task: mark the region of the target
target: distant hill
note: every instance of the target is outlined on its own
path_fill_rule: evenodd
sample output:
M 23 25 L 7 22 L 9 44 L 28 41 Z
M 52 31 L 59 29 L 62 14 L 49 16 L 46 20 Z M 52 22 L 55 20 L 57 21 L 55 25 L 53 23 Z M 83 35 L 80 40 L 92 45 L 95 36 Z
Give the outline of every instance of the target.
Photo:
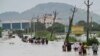
M 72 12 L 69 10 L 72 9 L 74 6 L 68 4 L 60 3 L 55 3 L 52 2 L 48 3 L 40 4 L 36 6 L 35 7 L 25 11 L 21 13 L 15 12 L 7 12 L 0 14 L 0 19 L 4 19 L 2 20 L 6 19 L 4 20 L 12 18 L 10 19 L 31 19 L 33 17 L 40 16 L 47 13 L 51 13 L 51 15 L 53 11 L 57 11 L 58 14 L 57 17 L 63 19 L 61 20 L 65 20 L 66 23 L 66 19 L 67 21 L 70 15 L 71 17 Z M 74 21 L 75 23 L 80 20 L 86 20 L 86 11 L 78 8 L 77 7 L 77 11 L 75 15 Z M 100 23 L 99 21 L 100 21 L 99 17 L 100 19 L 100 15 L 94 14 L 96 13 L 91 13 L 92 17 L 93 15 L 93 20 L 99 23 Z

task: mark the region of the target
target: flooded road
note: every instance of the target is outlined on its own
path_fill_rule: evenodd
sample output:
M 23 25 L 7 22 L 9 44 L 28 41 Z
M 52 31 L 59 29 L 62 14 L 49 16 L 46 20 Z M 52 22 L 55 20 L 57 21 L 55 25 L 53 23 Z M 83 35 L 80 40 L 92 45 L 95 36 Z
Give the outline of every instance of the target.
M 40 45 L 35 44 L 25 43 L 21 42 L 21 40 L 16 38 L 15 39 L 5 40 L 7 41 L 0 42 L 0 56 L 79 56 L 78 52 L 75 52 L 72 48 L 72 51 L 70 52 L 64 52 L 62 51 L 62 47 L 63 41 L 55 41 L 49 42 L 49 44 L 48 45 L 44 45 L 40 44 Z M 87 55 L 84 56 L 93 56 L 92 53 L 92 52 L 91 48 L 86 51 L 88 52 Z M 100 47 L 99 49 L 98 56 L 100 56 Z

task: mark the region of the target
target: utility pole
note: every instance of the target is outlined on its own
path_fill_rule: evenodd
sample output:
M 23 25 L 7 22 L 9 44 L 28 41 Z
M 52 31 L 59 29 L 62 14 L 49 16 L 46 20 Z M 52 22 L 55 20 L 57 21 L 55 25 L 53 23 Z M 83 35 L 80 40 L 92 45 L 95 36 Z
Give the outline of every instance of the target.
M 31 36 L 32 38 L 33 28 L 33 18 L 32 16 L 31 23 Z
M 53 27 L 56 19 L 57 13 L 56 11 L 53 11 L 54 17 L 53 16 L 53 21 L 51 33 L 50 37 L 52 40 L 52 34 L 53 36 L 54 29 L 53 28 L 55 27 Z
M 46 23 L 45 22 L 47 18 L 47 14 L 45 14 L 44 17 L 44 25 L 46 29 Z
M 73 20 L 76 10 L 77 12 L 76 7 L 73 8 L 75 9 L 71 9 L 72 13 L 72 15 L 69 19 L 69 25 L 68 32 L 67 32 L 65 41 L 69 42 L 69 36 L 71 32 L 71 28 L 73 23 Z
M 86 1 L 84 2 L 87 7 L 87 41 L 88 43 L 89 35 L 89 15 L 90 17 L 89 13 L 90 15 L 90 10 L 89 10 L 91 5 L 93 4 L 93 2 L 91 3 L 89 2 L 91 1 L 87 0 L 87 3 Z
M 34 23 L 34 36 L 35 34 L 38 30 L 38 27 L 37 29 L 39 22 L 39 15 L 38 17 L 37 15 L 36 20 Z
M 0 19 L 0 39 L 2 36 L 2 21 Z
M 91 19 L 90 22 L 89 26 L 90 24 L 90 37 L 93 37 L 92 32 L 93 26 L 92 17 L 89 19 Z

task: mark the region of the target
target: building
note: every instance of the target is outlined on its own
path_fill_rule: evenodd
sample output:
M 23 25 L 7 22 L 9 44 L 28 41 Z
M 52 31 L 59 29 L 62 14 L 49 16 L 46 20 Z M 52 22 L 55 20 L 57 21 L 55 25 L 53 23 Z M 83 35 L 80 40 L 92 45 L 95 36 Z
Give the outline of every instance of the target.
M 6 30 L 22 30 L 26 29 L 30 27 L 30 20 L 3 20 L 5 21 L 1 21 L 1 27 Z
M 31 26 L 31 22 L 37 22 L 37 19 L 16 19 L 18 20 L 14 19 L 10 19 L 8 20 L 2 20 L 0 23 L 1 23 L 1 27 L 5 30 L 20 30 L 29 29 Z M 47 29 L 49 27 L 52 26 L 53 22 L 53 17 L 51 16 L 47 16 L 46 20 L 45 21 L 45 25 Z M 44 23 L 44 17 L 39 17 L 39 22 Z M 63 20 L 59 19 L 56 19 L 55 22 L 63 23 Z M 34 26 L 33 25 L 33 27 L 34 27 Z
M 45 22 L 44 21 L 44 16 L 39 17 L 39 20 L 41 23 L 45 23 L 45 25 L 47 29 L 48 27 L 52 26 L 53 22 L 53 16 L 51 15 L 46 15 L 45 18 L 46 16 Z M 56 22 L 60 23 L 65 24 L 64 22 L 66 21 L 59 18 L 56 18 L 55 21 Z

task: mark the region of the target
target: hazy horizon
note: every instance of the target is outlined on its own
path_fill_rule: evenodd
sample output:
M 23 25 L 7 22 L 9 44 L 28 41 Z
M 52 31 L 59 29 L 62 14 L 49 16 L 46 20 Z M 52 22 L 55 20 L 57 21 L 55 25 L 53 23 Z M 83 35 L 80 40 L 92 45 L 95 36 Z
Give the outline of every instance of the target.
M 86 11 L 86 4 L 85 6 L 84 1 L 87 1 L 85 0 L 53 0 L 55 1 L 51 0 L 0 0 L 0 14 L 6 12 L 13 11 L 21 13 L 22 12 L 29 9 L 34 7 L 39 4 L 44 3 L 54 2 L 59 3 L 64 3 L 72 5 L 82 9 L 85 9 Z M 94 2 L 92 6 L 91 7 L 91 11 L 100 15 L 100 10 L 99 12 L 100 8 L 99 6 L 100 4 L 100 0 L 90 0 L 90 2 Z

